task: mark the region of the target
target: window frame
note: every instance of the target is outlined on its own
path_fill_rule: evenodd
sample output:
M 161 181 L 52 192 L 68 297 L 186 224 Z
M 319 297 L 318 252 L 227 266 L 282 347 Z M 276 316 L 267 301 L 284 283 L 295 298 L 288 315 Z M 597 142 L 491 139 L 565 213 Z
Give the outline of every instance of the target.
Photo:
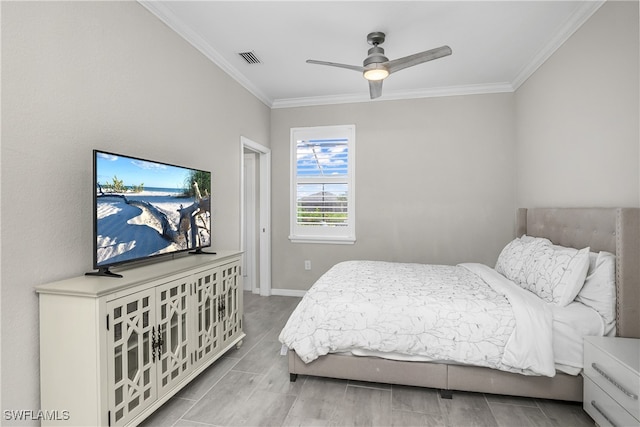
M 289 240 L 293 243 L 354 244 L 356 240 L 355 227 L 355 125 L 337 125 L 333 126 L 299 127 L 290 129 L 290 229 Z M 345 226 L 305 226 L 297 223 L 298 211 L 297 189 L 299 183 L 321 183 L 330 184 L 335 183 L 336 179 L 330 176 L 324 177 L 300 178 L 297 173 L 298 150 L 297 141 L 302 140 L 340 139 L 348 139 L 347 146 L 348 158 L 346 177 L 341 177 L 337 181 L 346 181 L 347 187 L 347 221 Z

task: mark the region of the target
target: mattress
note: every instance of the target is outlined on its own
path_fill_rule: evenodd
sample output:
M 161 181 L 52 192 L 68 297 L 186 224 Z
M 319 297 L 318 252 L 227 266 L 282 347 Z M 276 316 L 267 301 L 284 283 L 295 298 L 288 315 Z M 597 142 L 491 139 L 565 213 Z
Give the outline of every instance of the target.
M 553 319 L 553 338 L 554 360 L 557 370 L 572 375 L 577 375 L 583 370 L 583 336 L 602 336 L 605 331 L 605 323 L 602 317 L 594 310 L 579 302 L 574 302 L 565 307 L 559 307 L 551 304 Z

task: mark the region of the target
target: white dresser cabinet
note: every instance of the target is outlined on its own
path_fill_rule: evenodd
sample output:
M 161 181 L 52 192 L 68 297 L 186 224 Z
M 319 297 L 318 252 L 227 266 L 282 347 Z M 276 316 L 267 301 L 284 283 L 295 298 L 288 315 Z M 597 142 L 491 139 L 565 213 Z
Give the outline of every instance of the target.
M 122 271 L 124 278 L 85 276 L 39 286 L 40 314 L 41 405 L 42 411 L 57 411 L 69 415 L 53 420 L 45 420 L 42 424 L 61 425 L 136 425 L 233 346 L 239 346 L 245 336 L 242 330 L 242 289 L 239 251 L 224 251 L 214 255 L 188 256 Z
M 612 426 L 616 427 L 640 425 L 640 340 L 629 338 L 585 337 L 584 344 L 584 397 L 583 406 L 585 411 L 601 426 Z

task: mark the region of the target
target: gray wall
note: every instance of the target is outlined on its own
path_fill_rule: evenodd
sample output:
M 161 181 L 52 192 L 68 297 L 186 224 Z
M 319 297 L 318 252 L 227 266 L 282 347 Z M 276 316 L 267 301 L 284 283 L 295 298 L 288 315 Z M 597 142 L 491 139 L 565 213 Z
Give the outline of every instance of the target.
M 39 409 L 38 306 L 34 285 L 82 274 L 91 268 L 92 213 L 91 206 L 92 148 L 99 148 L 213 171 L 214 246 L 228 248 L 240 248 L 240 135 L 268 146 L 270 112 L 268 108 L 136 2 L 2 2 L 2 253 L 2 409 Z
M 608 1 L 516 92 L 518 205 L 525 206 L 640 206 L 639 62 L 638 1 Z
M 272 219 L 272 285 L 274 289 L 305 290 L 334 263 L 348 259 L 371 259 L 408 262 L 453 263 L 468 261 L 494 263 L 499 250 L 512 236 L 515 204 L 515 124 L 513 94 L 487 95 L 437 98 L 273 110 L 271 127 L 273 212 Z M 356 124 L 356 243 L 352 245 L 338 245 L 291 243 L 288 239 L 289 229 L 290 127 L 328 125 Z M 312 271 L 304 271 L 304 260 L 312 260 Z

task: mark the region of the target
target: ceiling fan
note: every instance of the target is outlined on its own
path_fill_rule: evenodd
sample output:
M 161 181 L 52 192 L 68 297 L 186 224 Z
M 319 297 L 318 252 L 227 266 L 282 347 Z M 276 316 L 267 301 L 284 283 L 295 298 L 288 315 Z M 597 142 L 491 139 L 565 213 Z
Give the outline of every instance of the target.
M 312 64 L 325 65 L 358 71 L 363 73 L 364 78 L 368 80 L 371 99 L 381 97 L 383 80 L 391 74 L 400 70 L 426 62 L 453 54 L 450 46 L 443 46 L 390 61 L 384 54 L 384 49 L 380 46 L 385 40 L 385 34 L 381 32 L 373 32 L 367 35 L 367 40 L 373 47 L 368 50 L 368 55 L 363 62 L 363 66 L 357 66 L 331 62 L 312 60 L 310 59 L 305 62 Z

